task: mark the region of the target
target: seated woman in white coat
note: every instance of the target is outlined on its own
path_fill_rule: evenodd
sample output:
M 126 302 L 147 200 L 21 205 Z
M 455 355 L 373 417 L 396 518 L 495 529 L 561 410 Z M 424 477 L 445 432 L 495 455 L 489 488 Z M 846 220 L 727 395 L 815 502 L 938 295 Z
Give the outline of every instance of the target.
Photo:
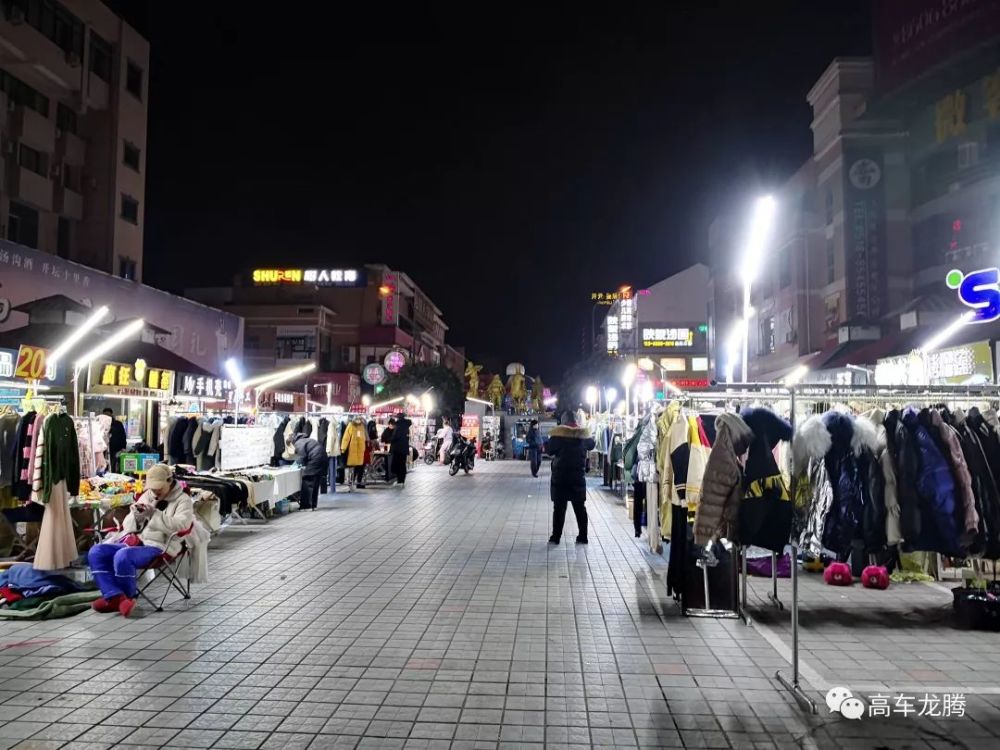
M 179 554 L 182 548 L 181 537 L 194 529 L 194 515 L 192 499 L 176 480 L 170 467 L 164 464 L 157 464 L 148 470 L 145 480 L 146 490 L 133 505 L 116 540 L 95 545 L 88 553 L 89 564 L 102 596 L 91 605 L 98 612 L 119 612 L 127 618 L 135 605 L 138 592 L 138 573 L 163 553 L 172 558 Z

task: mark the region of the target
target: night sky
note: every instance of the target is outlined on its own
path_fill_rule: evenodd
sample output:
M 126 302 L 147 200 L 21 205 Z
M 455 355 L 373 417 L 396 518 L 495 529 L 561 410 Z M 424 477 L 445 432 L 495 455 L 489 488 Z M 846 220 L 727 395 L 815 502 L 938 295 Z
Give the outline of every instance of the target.
M 706 256 L 708 221 L 762 187 L 780 184 L 811 152 L 810 111 L 804 96 L 832 57 L 871 53 L 868 2 L 694 3 L 680 11 L 661 3 L 613 4 L 594 10 L 568 3 L 544 9 L 494 5 L 413 4 L 403 11 L 380 3 L 345 11 L 346 4 L 277 3 L 253 11 L 245 2 L 180 3 L 109 2 L 152 41 L 144 281 L 175 292 L 193 284 L 227 284 L 236 270 L 259 265 L 386 263 L 409 274 L 444 312 L 451 342 L 494 368 L 516 359 L 550 383 L 581 355 L 584 333 L 590 336 L 590 291 L 648 285 Z

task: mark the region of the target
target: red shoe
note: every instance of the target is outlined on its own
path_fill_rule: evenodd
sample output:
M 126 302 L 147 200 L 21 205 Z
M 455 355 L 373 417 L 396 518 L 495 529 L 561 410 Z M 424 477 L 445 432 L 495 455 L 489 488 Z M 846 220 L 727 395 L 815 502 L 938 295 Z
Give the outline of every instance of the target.
M 109 613 L 119 611 L 119 606 L 122 599 L 122 595 L 117 595 L 106 600 L 103 596 L 92 602 L 92 607 L 96 612 L 103 613 Z
M 123 617 L 129 617 L 133 610 L 138 600 L 123 597 L 118 606 L 118 610 Z

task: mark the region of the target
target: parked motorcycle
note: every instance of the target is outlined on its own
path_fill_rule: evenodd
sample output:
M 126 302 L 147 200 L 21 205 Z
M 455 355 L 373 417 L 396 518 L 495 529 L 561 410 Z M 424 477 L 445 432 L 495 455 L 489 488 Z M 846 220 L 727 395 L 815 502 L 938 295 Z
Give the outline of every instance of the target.
M 423 460 L 426 465 L 432 465 L 437 461 L 438 453 L 440 449 L 440 444 L 439 440 L 435 438 L 432 438 L 427 441 L 424 447 L 424 451 Z
M 463 469 L 467 475 L 474 467 L 476 448 L 476 444 L 475 439 L 466 439 L 460 435 L 456 434 L 449 455 L 450 464 L 449 473 L 452 476 L 456 475 L 460 469 Z

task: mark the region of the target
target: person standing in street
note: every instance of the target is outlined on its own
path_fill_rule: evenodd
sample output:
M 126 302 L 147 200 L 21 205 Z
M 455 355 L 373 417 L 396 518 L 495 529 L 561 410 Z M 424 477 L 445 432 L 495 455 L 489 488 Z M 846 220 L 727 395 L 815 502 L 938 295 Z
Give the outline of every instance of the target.
M 397 486 L 401 487 L 405 485 L 410 448 L 409 439 L 412 422 L 401 412 L 396 416 L 395 424 L 390 443 L 390 465 L 397 481 Z
M 315 439 L 304 433 L 297 433 L 292 440 L 297 464 L 302 468 L 302 480 L 300 495 L 300 509 L 304 510 L 309 509 L 313 510 L 317 509 L 321 477 L 327 472 L 327 458 L 325 448 Z
M 119 471 L 117 459 L 118 454 L 126 450 L 127 444 L 127 435 L 126 430 L 121 421 L 115 418 L 114 411 L 110 408 L 106 408 L 101 412 L 111 418 L 111 423 L 108 447 L 111 471 L 115 472 Z
M 531 472 L 533 477 L 537 477 L 541 462 L 543 444 L 537 420 L 533 419 L 530 423 L 526 438 L 526 448 L 530 462 Z
M 391 417 L 386 427 L 382 432 L 379 439 L 380 446 L 382 450 L 389 452 L 385 464 L 385 482 L 391 482 L 393 471 L 392 463 L 395 459 L 391 452 L 391 446 L 396 425 L 396 417 Z
M 553 504 L 553 528 L 549 543 L 555 545 L 560 544 L 568 503 L 572 504 L 578 527 L 577 544 L 588 544 L 588 518 L 585 505 L 586 499 L 585 467 L 588 452 L 594 449 L 595 442 L 586 430 L 577 426 L 575 414 L 568 410 L 562 416 L 561 424 L 550 431 L 546 451 L 552 458 L 550 491 Z

